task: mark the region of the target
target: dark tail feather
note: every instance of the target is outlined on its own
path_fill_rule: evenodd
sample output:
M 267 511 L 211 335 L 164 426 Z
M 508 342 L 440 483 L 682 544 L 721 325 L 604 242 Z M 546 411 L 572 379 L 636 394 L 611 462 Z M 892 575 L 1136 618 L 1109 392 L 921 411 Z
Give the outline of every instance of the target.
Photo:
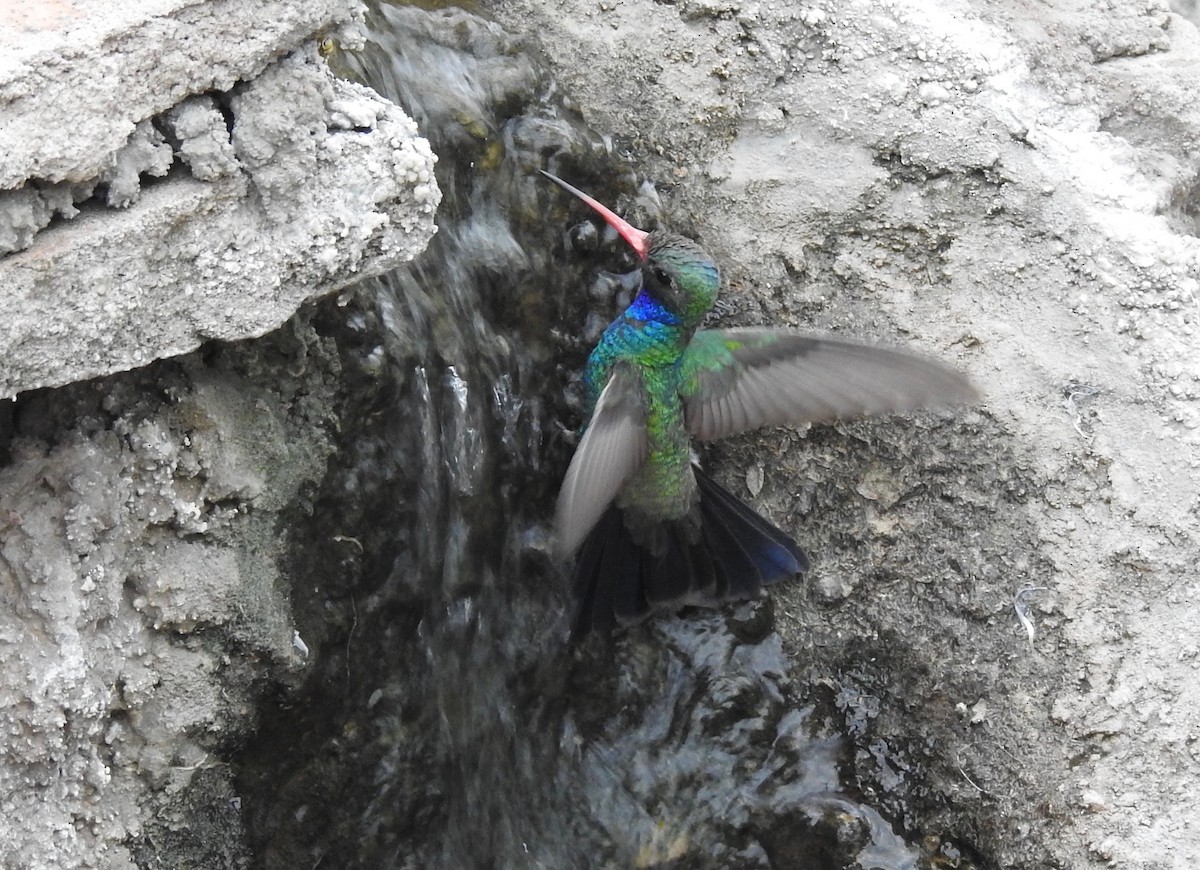
M 724 542 L 723 557 L 716 560 L 725 568 L 728 586 L 725 596 L 735 599 L 750 597 L 757 593 L 762 585 L 771 585 L 809 570 L 807 557 L 792 539 L 718 484 L 698 467 L 693 466 L 700 493 L 703 524 L 702 541 L 712 540 L 714 550 L 718 541 Z
M 751 598 L 763 587 L 795 576 L 808 570 L 808 560 L 796 543 L 694 466 L 700 497 L 700 529 L 698 538 L 686 519 L 665 524 L 665 551 L 657 556 L 634 541 L 620 510 L 611 506 L 592 530 L 581 549 L 573 576 L 579 609 L 575 624 L 576 636 L 632 622 L 655 609 L 688 604 L 710 605 L 723 601 Z
M 637 587 L 637 583 L 629 583 L 617 560 L 617 553 L 629 550 L 632 544 L 619 511 L 610 507 L 589 534 L 581 548 L 574 572 L 575 591 L 579 609 L 575 631 L 581 634 L 591 629 L 604 630 L 612 628 L 615 623 L 614 592 L 619 588 Z

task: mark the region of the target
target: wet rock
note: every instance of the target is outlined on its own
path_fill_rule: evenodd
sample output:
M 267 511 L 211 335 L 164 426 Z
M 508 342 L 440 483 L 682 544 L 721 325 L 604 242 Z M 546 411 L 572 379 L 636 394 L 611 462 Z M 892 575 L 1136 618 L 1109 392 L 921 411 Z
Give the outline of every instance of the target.
M 275 531 L 324 469 L 336 372 L 325 346 L 309 328 L 295 335 L 307 352 L 299 359 L 267 340 L 251 351 L 225 350 L 206 360 L 194 356 L 129 375 L 26 396 L 17 403 L 6 445 L 9 460 L 0 472 L 0 638 L 4 651 L 0 680 L 0 728 L 8 735 L 0 768 L 6 825 L 0 862 L 21 867 L 133 866 L 133 855 L 167 842 L 153 831 L 172 826 L 158 812 L 186 790 L 194 801 L 218 800 L 191 780 L 200 771 L 232 798 L 229 773 L 220 756 L 252 723 L 266 668 L 283 680 L 303 667 L 291 644 L 292 623 L 279 566 L 289 536 Z M 238 814 L 225 807 L 231 826 L 236 833 Z M 228 854 L 241 854 L 235 838 Z
M 710 4 L 535 4 L 515 1 L 500 5 L 500 20 L 541 34 L 555 71 L 593 123 L 631 145 L 649 177 L 689 181 L 661 187 L 669 210 L 697 215 L 699 235 L 730 281 L 722 325 L 773 323 L 916 344 L 973 372 L 987 395 L 980 410 L 958 417 L 814 428 L 802 437 L 770 433 L 713 448 L 709 459 L 736 479 L 771 455 L 758 503 L 789 526 L 814 559 L 812 586 L 780 591 L 775 608 L 800 683 L 810 687 L 874 658 L 862 686 L 881 710 L 863 733 L 922 760 L 900 815 L 971 858 L 1008 867 L 1196 862 L 1200 842 L 1178 790 L 1200 772 L 1176 739 L 1197 712 L 1193 657 L 1179 654 L 1197 608 L 1186 568 L 1197 551 L 1193 352 L 1198 251 L 1192 217 L 1200 122 L 1193 99 L 1200 42 L 1192 22 L 1135 2 L 1044 11 L 925 3 L 804 7 L 745 3 L 728 18 Z M 1140 800 L 1110 813 L 1075 813 L 1080 788 L 1121 790 L 1136 780 Z M 1033 649 L 1013 601 L 1023 588 L 1046 586 L 1051 595 L 1027 616 L 1035 628 Z M 983 701 L 988 715 L 974 726 L 953 712 Z M 1081 755 L 1076 741 L 1091 739 L 1105 747 Z M 1125 741 L 1134 718 L 1139 722 L 1137 746 Z

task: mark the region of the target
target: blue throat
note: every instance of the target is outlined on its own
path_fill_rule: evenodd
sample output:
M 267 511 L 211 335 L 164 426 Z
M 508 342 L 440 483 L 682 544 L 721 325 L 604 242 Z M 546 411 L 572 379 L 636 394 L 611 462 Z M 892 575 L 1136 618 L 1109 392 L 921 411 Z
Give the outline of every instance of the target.
M 624 313 L 626 318 L 647 322 L 655 322 L 670 325 L 678 325 L 682 322 L 680 317 L 670 311 L 659 301 L 642 289 Z

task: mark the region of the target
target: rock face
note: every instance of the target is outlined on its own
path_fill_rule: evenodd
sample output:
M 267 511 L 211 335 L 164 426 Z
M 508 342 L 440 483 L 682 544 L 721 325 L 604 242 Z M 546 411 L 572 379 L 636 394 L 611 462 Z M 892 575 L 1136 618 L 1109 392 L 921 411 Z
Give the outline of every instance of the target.
M 293 516 L 326 470 L 340 367 L 336 352 L 303 318 L 251 347 L 221 346 L 122 375 L 41 391 L 175 357 L 211 340 L 259 337 L 291 319 L 303 303 L 410 259 L 427 245 L 439 196 L 429 147 L 403 112 L 365 87 L 334 79 L 317 52 L 323 35 L 362 18 L 356 3 L 82 2 L 26 4 L 0 27 L 0 284 L 5 313 L 0 320 L 0 811 L 0 866 L 30 868 L 244 865 L 249 859 L 228 766 L 218 760 L 252 726 L 266 666 L 282 681 L 299 672 L 308 648 L 295 630 L 281 567 Z
M 432 176 L 433 155 L 403 112 L 365 88 L 334 79 L 319 56 L 317 32 L 352 18 L 350 4 L 272 4 L 235 12 L 236 4 L 164 2 L 149 10 L 94 4 L 75 9 L 70 25 L 30 19 L 35 36 L 26 46 L 11 32 L 16 60 L 0 74 L 0 106 L 5 115 L 0 181 L 0 278 L 9 314 L 0 328 L 0 397 L 131 368 L 192 350 L 206 340 L 256 337 L 280 325 L 305 301 L 410 259 L 427 244 L 440 195 Z M 39 24 L 64 28 L 51 34 L 37 30 Z
M 766 508 L 816 554 L 811 584 L 777 597 L 798 675 L 829 686 L 864 731 L 859 770 L 863 787 L 890 800 L 911 779 L 927 782 L 926 806 L 958 805 L 965 812 L 940 831 L 977 844 L 998 867 L 1188 867 L 1200 860 L 1197 648 L 1200 449 L 1200 355 L 1197 338 L 1200 43 L 1195 26 L 1158 4 L 832 3 L 702 2 L 592 4 L 504 2 L 500 20 L 539 34 L 559 76 L 590 122 L 652 158 L 646 175 L 679 181 L 667 209 L 697 215 L 696 233 L 730 278 L 725 323 L 786 323 L 911 343 L 972 371 L 987 400 L 962 418 L 862 424 L 798 436 L 779 434 L 720 449 Z M 904 772 L 871 760 L 884 746 L 902 752 Z
M 203 361 L 196 355 L 121 378 L 46 392 L 21 404 L 20 437 L 6 444 L 7 461 L 0 475 L 0 633 L 4 747 L 0 762 L 0 806 L 5 818 L 0 864 L 13 867 L 133 866 L 128 848 L 135 843 L 152 855 L 168 848 L 204 866 L 236 866 L 244 847 L 227 833 L 240 825 L 227 768 L 216 763 L 218 750 L 252 724 L 263 668 L 269 663 L 280 678 L 299 671 L 304 661 L 278 565 L 291 540 L 282 521 L 302 503 L 302 493 L 325 473 L 337 366 L 309 328 L 256 349 L 230 350 Z M 225 823 L 227 830 L 214 839 L 188 828 L 204 816 Z M 183 826 L 170 823 L 179 802 L 201 803 Z M 258 354 L 269 347 L 274 363 L 263 365 Z
M 708 456 L 719 477 L 796 535 L 815 559 L 807 581 L 773 596 L 795 697 L 776 691 L 760 722 L 762 770 L 808 715 L 843 719 L 850 751 L 829 754 L 822 782 L 848 776 L 883 828 L 894 823 L 932 866 L 1185 868 L 1200 863 L 1197 652 L 1200 369 L 1194 332 L 1200 264 L 1200 43 L 1193 25 L 1152 3 L 1058 4 L 943 2 L 503 2 L 491 7 L 512 33 L 537 34 L 577 106 L 659 183 L 666 219 L 717 255 L 728 283 L 718 320 L 727 325 L 774 323 L 910 344 L 971 371 L 987 400 L 968 412 L 769 433 L 716 446 Z M 351 355 L 332 299 L 256 342 L 198 344 L 271 331 L 306 299 L 412 255 L 432 230 L 431 156 L 396 108 L 325 73 L 309 35 L 352 16 L 340 4 L 88 3 L 31 6 L 2 75 L 0 278 L 8 305 L 0 330 L 1 394 L 0 466 L 0 865 L 17 867 L 290 866 L 328 858 L 303 837 L 399 862 L 449 800 L 415 724 L 455 720 L 518 685 L 560 651 L 546 582 L 518 597 L 471 572 L 474 548 L 445 549 L 434 527 L 504 527 L 487 493 L 565 449 L 523 391 L 551 376 L 495 377 L 481 407 L 455 371 L 454 326 L 503 308 L 505 348 L 522 343 L 521 329 L 568 332 L 532 270 L 511 293 L 524 257 L 515 236 L 481 269 L 495 293 L 466 310 L 439 294 L 421 326 L 439 350 L 402 367 L 377 352 L 372 328 Z M 496 828 L 509 824 L 510 755 L 525 759 L 519 783 L 545 780 L 529 815 L 567 815 L 562 842 L 587 843 L 589 817 L 547 789 L 574 786 L 555 765 L 589 740 L 547 732 L 552 753 L 521 756 L 516 706 L 453 758 L 473 790 L 493 790 Z M 702 859 L 698 820 L 664 828 L 671 809 L 637 753 L 602 773 L 636 812 L 607 835 L 642 864 Z M 270 693 L 281 711 L 261 748 L 257 814 L 282 841 L 253 854 L 242 834 L 244 792 L 228 768 Z M 455 133 L 478 167 L 495 171 L 505 144 L 560 155 L 536 124 L 497 132 L 465 112 Z M 622 656 L 651 645 L 616 715 L 669 698 L 657 657 L 674 631 L 704 633 L 699 619 L 628 639 Z M 399 444 L 361 438 L 359 466 L 330 471 L 346 422 L 389 415 L 401 429 L 422 395 L 435 395 Z M 520 471 L 475 463 L 477 429 L 512 389 L 503 443 L 523 431 Z M 746 862 L 817 865 L 797 833 L 812 816 L 797 810 L 793 824 L 774 826 Z M 323 491 L 357 504 L 362 541 L 329 528 L 296 543 Z M 375 813 L 323 831 L 329 783 L 343 784 Z M 737 679 L 722 686 L 728 714 L 705 722 L 719 739 L 749 716 Z M 495 649 L 476 645 L 482 601 L 517 626 Z M 446 706 L 416 710 L 403 681 L 376 682 L 406 664 Z M 433 500 L 437 486 L 469 494 L 473 509 L 450 522 Z M 364 601 L 344 579 L 369 561 L 387 584 Z M 289 687 L 315 672 L 314 702 L 287 722 Z M 406 548 L 451 563 L 444 575 L 414 578 Z M 441 661 L 423 644 L 436 617 L 452 625 Z M 378 504 L 413 520 L 406 540 L 367 509 Z M 405 839 L 371 841 L 400 805 Z M 369 754 L 371 710 L 391 728 Z M 306 765 L 293 749 L 325 718 Z M 546 222 L 533 196 L 519 209 L 528 223 Z M 402 321 L 401 293 L 375 317 Z M 405 475 L 389 489 L 383 450 Z M 469 838 L 478 818 L 447 816 Z M 269 801 L 290 775 L 290 803 Z M 445 438 L 454 461 L 423 447 Z M 377 503 L 346 493 L 378 485 Z M 901 842 L 894 866 L 916 860 Z M 554 368 L 547 350 L 528 370 Z M 601 696 L 595 722 L 615 715 Z M 483 204 L 506 203 L 498 183 Z

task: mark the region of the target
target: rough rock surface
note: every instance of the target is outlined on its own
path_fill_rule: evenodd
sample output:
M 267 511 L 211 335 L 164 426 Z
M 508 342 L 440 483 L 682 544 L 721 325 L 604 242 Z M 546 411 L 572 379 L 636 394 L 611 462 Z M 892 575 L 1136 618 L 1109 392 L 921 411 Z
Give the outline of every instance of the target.
M 0 102 L 6 136 L 27 128 L 74 132 L 58 163 L 51 159 L 53 149 L 32 132 L 6 155 L 0 207 L 0 277 L 8 315 L 0 327 L 0 397 L 143 365 L 154 359 L 188 352 L 206 340 L 260 336 L 288 319 L 305 300 L 330 292 L 362 275 L 379 273 L 411 258 L 427 244 L 440 194 L 432 180 L 433 155 L 403 112 L 363 87 L 334 79 L 317 55 L 317 40 L 300 23 L 318 27 L 350 16 L 342 6 L 317 18 L 287 16 L 244 41 L 247 46 L 270 38 L 254 58 L 243 58 L 243 40 L 229 40 L 226 25 L 201 40 L 203 22 L 214 25 L 217 4 L 175 4 L 166 17 L 127 22 L 116 43 L 134 42 L 107 79 L 73 64 L 102 63 L 82 50 L 83 37 L 52 44 L 59 56 L 25 50 L 0 82 Z M 63 66 L 67 83 L 86 73 L 115 89 L 106 101 L 75 107 L 81 120 L 71 126 L 28 107 L 29 77 Z M 195 62 L 208 72 L 190 74 L 178 82 L 169 78 L 179 49 L 162 35 L 168 21 L 197 55 Z M 139 53 L 156 49 L 162 58 L 147 81 L 121 90 L 121 79 L 136 75 Z M 274 58 L 303 38 L 305 47 L 278 60 Z M 215 64 L 231 42 L 229 67 Z
M 237 867 L 246 855 L 236 836 L 239 815 L 220 752 L 252 726 L 266 662 L 278 679 L 303 668 L 279 564 L 290 543 L 287 518 L 304 509 L 304 493 L 322 476 L 332 440 L 331 406 L 339 365 L 310 327 L 300 324 L 253 347 L 193 355 L 127 375 L 39 393 L 21 403 L 18 420 L 5 420 L 0 487 L 0 732 L 5 735 L 0 759 L 0 866 L 21 868 L 132 867 L 131 846 L 170 862 L 168 844 L 196 866 Z M 212 839 L 191 828 L 199 819 L 225 817 L 223 832 Z M 171 821 L 187 803 L 198 803 L 182 826 Z
M 308 649 L 294 628 L 283 556 L 332 448 L 340 362 L 330 343 L 300 317 L 278 330 L 305 301 L 411 258 L 426 245 L 440 194 L 432 179 L 433 155 L 403 112 L 365 88 L 333 78 L 317 55 L 318 29 L 355 18 L 356 4 L 101 3 L 81 1 L 6 8 L 0 86 L 0 344 L 0 833 L 0 866 L 27 868 L 248 865 L 237 798 L 225 757 L 252 727 L 268 668 L 276 686 L 300 673 Z M 181 355 L 207 341 L 260 335 L 277 330 L 251 346 L 221 345 L 139 369 L 160 357 Z
M 338 26 L 361 16 L 361 7 L 345 0 L 315 0 L 303 3 L 271 2 L 248 4 L 218 0 L 35 0 L 29 3 L 6 4 L 0 24 L 0 45 L 4 59 L 0 69 L 0 100 L 5 122 L 0 128 L 0 190 L 14 190 L 32 178 L 47 183 L 88 181 L 106 170 L 142 121 L 162 113 L 192 94 L 229 91 L 237 82 L 250 80 L 322 29 Z
M 860 424 L 748 439 L 712 451 L 777 521 L 791 525 L 817 558 L 810 581 L 777 597 L 797 677 L 828 687 L 863 736 L 859 778 L 886 805 L 922 804 L 955 840 L 980 846 L 983 861 L 1006 867 L 1192 867 L 1200 860 L 1200 656 L 1197 652 L 1200 460 L 1200 352 L 1196 351 L 1200 186 L 1200 39 L 1193 24 L 1155 3 L 810 2 L 499 3 L 501 21 L 539 38 L 587 120 L 650 159 L 645 173 L 660 182 L 668 213 L 696 215 L 695 235 L 721 260 L 728 282 L 723 323 L 785 323 L 913 344 L 968 369 L 988 395 L 966 415 Z M 903 771 L 871 758 L 897 752 Z

